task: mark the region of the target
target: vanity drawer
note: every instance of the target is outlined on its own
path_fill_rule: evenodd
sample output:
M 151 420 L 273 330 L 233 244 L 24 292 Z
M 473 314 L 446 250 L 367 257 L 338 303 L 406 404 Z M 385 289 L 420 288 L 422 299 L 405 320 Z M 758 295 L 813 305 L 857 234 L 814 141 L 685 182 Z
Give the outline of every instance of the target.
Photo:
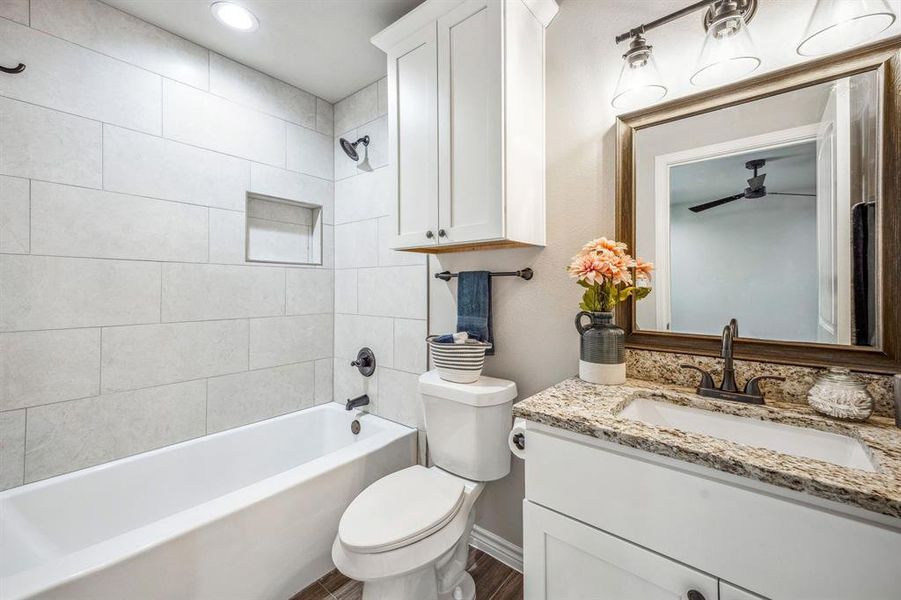
M 713 479 L 660 463 L 654 455 L 586 437 L 585 443 L 529 428 L 525 460 L 526 499 L 588 524 L 770 598 L 798 600 L 885 600 L 897 597 L 901 579 L 897 556 L 901 556 L 901 532 L 893 530 Z

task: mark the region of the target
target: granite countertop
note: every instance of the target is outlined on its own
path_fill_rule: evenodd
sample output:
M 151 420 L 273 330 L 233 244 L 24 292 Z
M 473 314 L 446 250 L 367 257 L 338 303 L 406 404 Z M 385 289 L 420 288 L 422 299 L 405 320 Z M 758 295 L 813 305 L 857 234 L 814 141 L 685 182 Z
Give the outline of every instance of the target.
M 716 400 L 697 396 L 691 389 L 630 379 L 623 385 L 603 386 L 571 378 L 526 399 L 513 406 L 516 417 L 695 464 L 894 517 L 901 517 L 901 431 L 887 418 L 873 417 L 863 424 L 839 421 L 817 414 L 807 406 L 788 403 L 769 403 L 763 406 Z M 652 399 L 734 415 L 820 430 L 849 436 L 862 441 L 876 468 L 876 472 L 853 469 L 818 460 L 798 457 L 673 428 L 660 427 L 617 416 L 634 398 Z

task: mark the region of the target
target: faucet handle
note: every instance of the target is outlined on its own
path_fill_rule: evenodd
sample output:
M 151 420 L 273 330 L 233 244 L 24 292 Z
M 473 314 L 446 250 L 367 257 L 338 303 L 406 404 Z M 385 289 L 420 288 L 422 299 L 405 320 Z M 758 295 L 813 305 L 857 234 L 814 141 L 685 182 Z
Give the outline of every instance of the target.
M 715 385 L 711 374 L 707 371 L 699 367 L 689 364 L 681 364 L 679 368 L 697 370 L 701 375 L 701 380 L 698 386 L 699 389 L 715 389 Z
M 760 381 L 765 380 L 785 381 L 785 377 L 781 376 L 765 375 L 754 377 L 747 381 L 744 388 L 744 394 L 763 397 L 763 394 L 759 386 Z

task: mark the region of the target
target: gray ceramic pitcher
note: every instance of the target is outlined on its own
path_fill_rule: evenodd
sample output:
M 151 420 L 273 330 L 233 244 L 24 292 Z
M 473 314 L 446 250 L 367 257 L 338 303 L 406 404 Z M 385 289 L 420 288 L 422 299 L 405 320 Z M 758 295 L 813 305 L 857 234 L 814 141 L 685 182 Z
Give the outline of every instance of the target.
M 625 382 L 625 362 L 624 331 L 613 323 L 613 312 L 594 312 L 580 311 L 575 318 L 575 326 L 580 335 L 580 363 L 579 374 L 582 379 L 593 383 L 608 384 L 620 384 Z M 587 326 L 583 325 L 583 319 L 586 315 L 590 320 Z

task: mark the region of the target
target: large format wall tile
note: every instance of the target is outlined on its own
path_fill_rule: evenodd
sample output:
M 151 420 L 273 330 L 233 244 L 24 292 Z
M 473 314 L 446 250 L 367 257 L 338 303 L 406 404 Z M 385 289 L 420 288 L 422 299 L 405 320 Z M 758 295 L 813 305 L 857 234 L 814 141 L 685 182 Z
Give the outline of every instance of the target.
M 36 330 L 147 323 L 159 322 L 160 265 L 153 263 L 128 261 L 81 259 L 17 255 L 0 255 L 0 331 Z
M 385 77 L 377 81 L 378 95 L 378 111 L 379 115 L 386 115 L 388 112 L 388 91 L 387 78 Z
M 0 97 L 0 174 L 64 183 L 95 188 L 101 188 L 101 123 Z
M 378 97 L 378 83 L 376 82 L 351 95 L 335 104 L 334 109 L 334 128 L 336 132 L 344 132 L 373 120 L 379 116 Z
M 253 371 L 213 378 L 208 381 L 208 432 L 212 433 L 273 417 L 312 406 L 314 402 L 314 362 L 303 363 Z
M 30 246 L 30 182 L 26 179 L 0 176 L 0 252 L 7 253 L 28 253 Z
M 210 92 L 236 102 L 308 128 L 316 128 L 316 97 L 306 92 L 260 72 L 249 68 L 215 53 L 211 53 L 210 72 Z
M 250 184 L 250 162 L 241 159 L 148 135 L 104 125 L 103 144 L 103 187 L 107 190 L 207 206 L 244 211 L 246 192 Z
M 251 167 L 251 181 L 250 190 L 255 193 L 271 196 L 278 198 L 321 206 L 323 211 L 323 222 L 330 224 L 334 222 L 333 209 L 334 185 L 331 181 L 257 163 L 253 163 Z
M 247 369 L 248 355 L 248 324 L 246 320 L 228 320 L 223 321 L 195 322 L 108 328 L 103 331 L 102 347 L 101 386 L 103 391 L 119 391 L 239 372 Z
M 32 0 L 30 10 L 32 27 L 175 80 L 205 89 L 209 86 L 209 51 L 182 38 L 96 0 Z
M 371 219 L 363 221 L 359 221 L 335 226 L 335 264 L 336 268 L 374 267 L 378 265 L 378 219 Z
M 163 265 L 162 276 L 162 321 L 195 321 L 284 315 L 285 310 L 285 270 L 281 268 L 268 268 L 236 266 L 173 263 Z
M 29 25 L 29 0 L 0 0 L 0 17 L 12 20 L 25 25 Z
M 333 136 L 334 132 L 334 106 L 321 98 L 317 98 L 316 107 L 316 130 L 329 136 Z
M 210 254 L 209 263 L 245 264 L 245 215 L 242 213 L 224 210 L 210 209 Z
M 393 329 L 393 319 L 389 318 L 355 315 L 335 314 L 335 333 L 334 356 L 344 359 L 354 359 L 361 347 L 369 347 L 375 353 L 377 364 L 386 367 L 393 367 L 394 346 Z
M 33 182 L 31 196 L 32 253 L 49 255 L 176 261 L 206 262 L 208 254 L 208 209 L 180 203 L 41 182 Z
M 0 334 L 0 410 L 10 410 L 65 400 L 80 398 L 98 394 L 100 383 L 100 328 L 7 333 Z
M 379 389 L 379 399 L 378 414 L 383 417 L 402 424 L 424 430 L 424 421 L 418 389 L 418 374 L 408 373 L 391 369 L 382 369 L 379 375 L 378 385 Z
M 250 320 L 250 368 L 255 369 L 314 360 L 331 356 L 333 345 L 333 320 L 331 314 L 254 319 Z
M 313 130 L 291 124 L 288 124 L 287 137 L 287 169 L 329 180 L 334 179 L 334 154 L 332 150 L 333 139 L 330 135 L 326 135 Z
M 205 427 L 206 381 L 195 381 L 53 404 L 29 409 L 25 467 L 25 481 L 30 482 L 98 464 L 204 435 Z
M 176 82 L 163 80 L 163 135 L 170 139 L 281 167 L 285 167 L 286 137 L 286 123 L 281 120 Z
M 427 285 L 426 270 L 420 266 L 410 266 L 406 267 L 384 267 L 358 270 L 358 310 L 360 314 L 399 317 L 415 319 L 427 319 L 427 314 L 425 298 L 427 293 Z
M 305 269 L 286 269 L 286 309 L 288 315 L 297 315 L 331 313 L 334 309 L 334 273 L 329 270 Z
M 335 182 L 335 223 L 340 224 L 385 216 L 392 212 L 392 183 L 390 170 L 385 168 L 363 173 Z
M 425 339 L 427 335 L 427 320 L 394 319 L 394 369 L 420 374 L 427 370 L 427 347 Z M 420 299 L 423 305 L 425 300 Z
M 315 361 L 315 403 L 320 404 L 330 402 L 335 399 L 333 393 L 334 387 L 333 362 L 333 358 L 329 358 L 319 359 Z
M 339 269 L 335 271 L 334 292 L 334 309 L 336 313 L 357 314 L 358 299 L 357 292 L 357 270 L 353 269 Z
M 24 484 L 24 464 L 25 442 L 26 410 L 21 410 L 6 412 L 0 412 L 0 491 Z
M 0 95 L 97 120 L 151 133 L 160 133 L 161 103 L 160 76 L 18 24 L 0 19 L 0 39 L 15 49 L 20 60 L 29 66 L 25 72 L 17 76 L 0 78 Z

